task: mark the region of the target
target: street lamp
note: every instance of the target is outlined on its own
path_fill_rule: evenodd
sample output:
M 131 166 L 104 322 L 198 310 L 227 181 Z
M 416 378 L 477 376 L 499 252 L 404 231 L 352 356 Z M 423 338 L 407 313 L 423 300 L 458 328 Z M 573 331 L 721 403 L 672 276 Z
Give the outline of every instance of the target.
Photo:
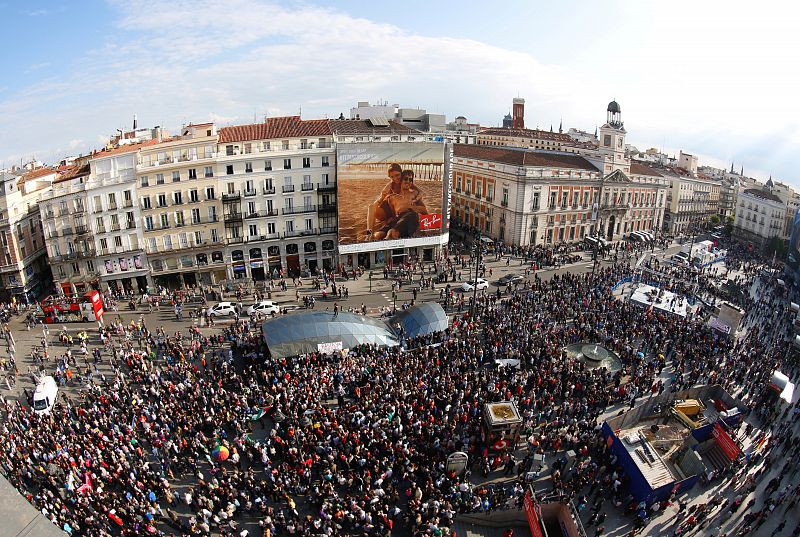
M 470 312 L 470 316 L 474 321 L 474 314 L 476 306 L 477 300 L 477 292 L 479 272 L 480 265 L 482 253 L 482 234 L 479 226 L 478 231 L 478 241 L 475 247 L 476 249 L 476 262 L 475 277 L 473 281 L 473 301 L 471 305 Z

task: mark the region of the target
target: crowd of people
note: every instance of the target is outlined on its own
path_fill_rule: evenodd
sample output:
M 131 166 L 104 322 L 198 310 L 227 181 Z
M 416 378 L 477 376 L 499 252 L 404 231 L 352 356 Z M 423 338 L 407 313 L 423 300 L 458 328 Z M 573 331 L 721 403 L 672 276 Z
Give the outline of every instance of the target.
M 634 405 L 638 398 L 700 384 L 719 383 L 755 408 L 764 433 L 775 425 L 774 444 L 798 450 L 787 415 L 775 404 L 766 405 L 766 380 L 775 368 L 796 376 L 798 363 L 787 339 L 787 292 L 763 275 L 748 313 L 742 340 L 727 338 L 695 319 L 649 311 L 614 296 L 614 285 L 632 272 L 629 263 L 621 260 L 585 274 L 556 274 L 547 281 L 535 274 L 522 285 L 479 296 L 472 314 L 456 315 L 449 329 L 398 348 L 358 347 L 345 354 L 312 354 L 285 358 L 271 357 L 257 325 L 244 318 L 222 328 L 170 333 L 143 322 L 108 322 L 81 349 L 53 348 L 39 366 L 63 371 L 78 367 L 75 354 L 92 355 L 85 368 L 94 375 L 79 397 L 66 397 L 50 416 L 32 413 L 28 400 L 0 399 L 0 467 L 7 478 L 42 513 L 70 535 L 247 535 L 255 522 L 263 535 L 390 535 L 401 529 L 410 536 L 450 536 L 458 514 L 520 506 L 527 486 L 543 477 L 556 494 L 572 498 L 601 536 L 606 512 L 617 507 L 629 510 L 637 528 L 644 528 L 651 514 L 668 506 L 633 506 L 625 475 L 598 432 L 598 418 L 609 409 Z M 523 449 L 498 445 L 483 425 L 484 404 L 514 400 L 522 418 Z M 565 346 L 582 341 L 598 342 L 618 354 L 622 367 L 614 373 L 568 356 Z M 448 472 L 447 457 L 456 450 L 469 454 L 469 465 L 465 473 Z M 787 491 L 779 481 L 767 500 L 796 501 L 798 491 Z M 754 260 L 730 261 L 744 274 L 764 274 Z M 563 454 L 570 449 L 579 456 L 575 469 L 562 475 Z M 539 454 L 555 458 L 551 470 L 542 475 Z M 508 477 L 498 486 L 481 485 L 489 475 Z M 682 274 L 671 273 L 674 285 Z M 498 365 L 518 361 L 519 367 Z

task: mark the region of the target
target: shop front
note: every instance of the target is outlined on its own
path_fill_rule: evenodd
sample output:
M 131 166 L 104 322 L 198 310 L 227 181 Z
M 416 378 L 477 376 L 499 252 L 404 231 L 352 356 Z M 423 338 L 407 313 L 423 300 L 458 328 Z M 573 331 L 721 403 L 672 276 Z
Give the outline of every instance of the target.
M 294 277 L 300 276 L 301 272 L 300 262 L 299 249 L 297 244 L 286 244 L 286 263 L 288 275 Z
M 303 244 L 304 258 L 304 264 L 310 274 L 315 274 L 319 266 L 318 256 L 317 251 L 317 244 L 314 242 L 307 242 Z
M 237 280 L 246 279 L 248 276 L 247 272 L 247 268 L 244 259 L 244 252 L 241 250 L 233 250 L 231 254 L 231 266 L 233 278 Z
M 250 270 L 251 276 L 254 281 L 262 281 L 266 280 L 266 275 L 264 263 L 262 256 L 262 252 L 261 248 L 252 248 L 249 250 Z
M 279 277 L 283 268 L 282 264 L 280 247 L 277 245 L 273 245 L 267 247 L 267 268 L 268 272 L 267 276 L 274 279 Z

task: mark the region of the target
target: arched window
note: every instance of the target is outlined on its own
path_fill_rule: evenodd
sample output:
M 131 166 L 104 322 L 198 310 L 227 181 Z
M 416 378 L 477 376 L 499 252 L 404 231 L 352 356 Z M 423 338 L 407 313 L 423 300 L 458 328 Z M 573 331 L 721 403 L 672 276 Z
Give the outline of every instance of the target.
M 314 242 L 308 242 L 304 243 L 304 252 L 307 253 L 311 253 L 316 252 L 316 243 Z
M 286 251 L 287 255 L 293 255 L 298 253 L 298 245 L 296 244 L 290 244 L 286 245 Z
M 281 255 L 280 254 L 280 250 L 279 246 L 269 246 L 268 249 L 268 256 L 272 257 Z

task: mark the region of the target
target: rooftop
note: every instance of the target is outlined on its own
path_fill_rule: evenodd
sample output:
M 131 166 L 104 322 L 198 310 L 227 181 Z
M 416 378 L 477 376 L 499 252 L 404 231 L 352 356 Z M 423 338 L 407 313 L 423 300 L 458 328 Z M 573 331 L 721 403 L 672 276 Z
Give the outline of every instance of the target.
M 419 131 L 393 120 L 386 120 L 386 125 L 379 124 L 379 122 L 374 122 L 369 119 L 337 119 L 328 121 L 331 130 L 334 134 L 341 135 L 400 135 L 406 135 L 423 134 Z
M 309 136 L 328 136 L 332 134 L 327 120 L 303 120 L 298 116 L 284 116 L 280 117 L 267 118 L 264 122 L 244 125 L 239 125 L 221 128 L 219 132 L 219 143 L 226 143 L 256 140 L 265 140 L 281 138 L 295 138 Z
M 599 170 L 582 156 L 570 153 L 528 150 L 519 148 L 497 147 L 468 144 L 455 144 L 454 157 L 489 161 L 519 166 L 564 168 L 581 169 L 594 172 Z
M 639 161 L 631 160 L 630 173 L 636 175 L 644 175 L 656 177 L 663 177 L 659 172 Z
M 102 159 L 111 156 L 124 154 L 138 151 L 141 148 L 159 143 L 157 140 L 147 140 L 149 141 L 124 145 L 112 148 L 108 148 L 94 152 L 91 156 L 92 159 Z
M 551 140 L 570 143 L 574 140 L 567 134 L 551 132 L 538 129 L 520 129 L 510 128 L 494 127 L 482 130 L 477 133 L 478 135 L 493 136 L 498 136 L 539 139 Z
M 778 202 L 779 203 L 783 203 L 783 200 L 776 195 L 772 193 L 767 190 L 763 189 L 750 188 L 743 191 L 747 194 L 770 201 Z

